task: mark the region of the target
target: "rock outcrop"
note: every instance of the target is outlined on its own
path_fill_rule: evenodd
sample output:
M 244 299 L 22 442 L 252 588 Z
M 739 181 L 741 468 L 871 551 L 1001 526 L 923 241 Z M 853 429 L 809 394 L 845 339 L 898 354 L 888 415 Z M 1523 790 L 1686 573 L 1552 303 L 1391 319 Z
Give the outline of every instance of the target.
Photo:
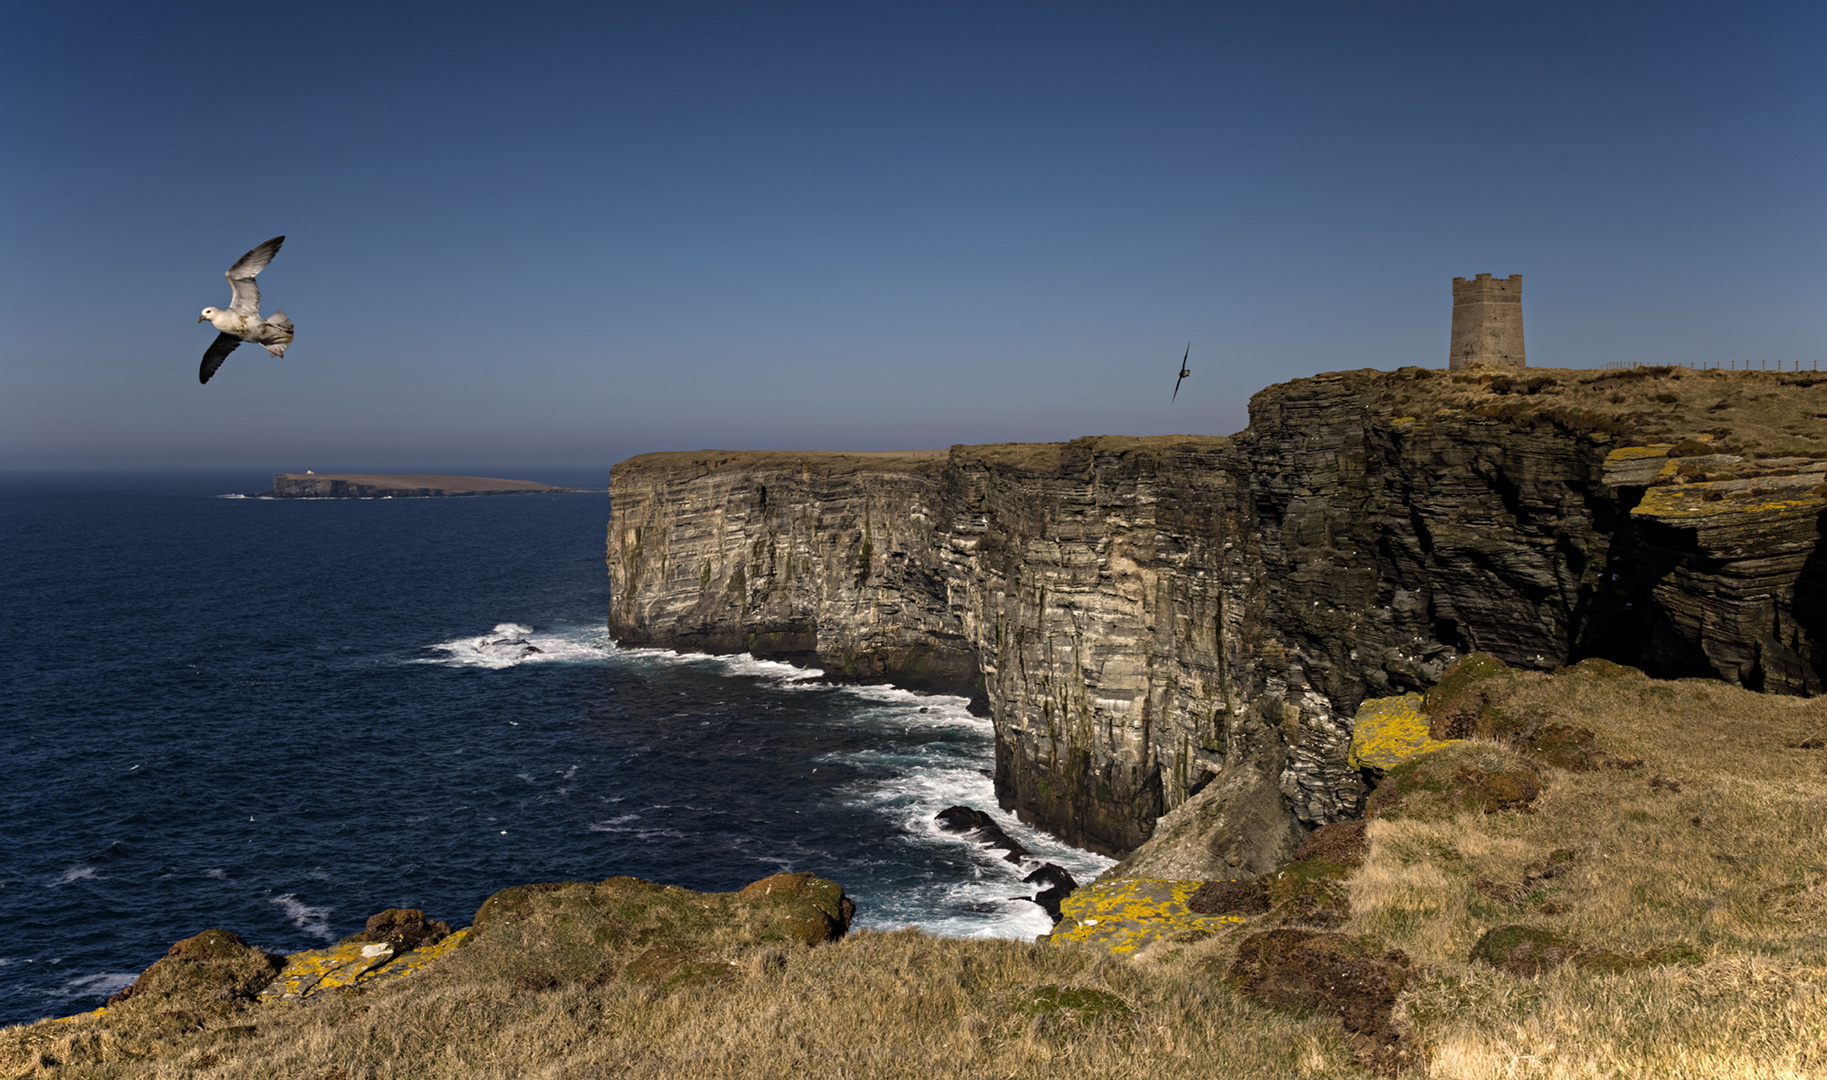
M 1827 664 L 1827 558 L 1818 544 L 1827 497 L 1827 462 L 1800 454 L 1827 413 L 1827 379 L 1745 372 L 1542 372 L 1524 382 L 1479 369 L 1450 373 L 1410 369 L 1329 374 L 1268 388 L 1252 399 L 1250 428 L 1234 437 L 1084 438 L 1065 444 L 972 446 L 909 454 L 690 453 L 642 455 L 614 467 L 608 557 L 613 594 L 609 628 L 622 644 L 730 651 L 815 663 L 833 676 L 967 694 L 989 710 L 997 729 L 995 787 L 1002 806 L 1074 843 L 1120 856 L 1150 837 L 1161 815 L 1182 807 L 1197 819 L 1202 848 L 1174 877 L 1233 878 L 1272 869 L 1315 826 L 1359 815 L 1366 791 L 1348 751 L 1359 702 L 1427 688 L 1458 656 L 1480 650 L 1526 670 L 1596 655 L 1665 675 L 1712 675 L 1751 688 L 1815 694 Z

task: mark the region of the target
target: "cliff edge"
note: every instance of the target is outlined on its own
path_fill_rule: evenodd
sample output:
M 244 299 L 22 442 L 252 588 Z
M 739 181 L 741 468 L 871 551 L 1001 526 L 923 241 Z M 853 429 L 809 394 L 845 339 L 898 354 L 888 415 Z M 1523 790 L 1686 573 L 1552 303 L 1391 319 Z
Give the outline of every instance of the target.
M 1196 797 L 1207 841 L 1199 877 L 1268 870 L 1314 827 L 1360 814 L 1366 788 L 1348 759 L 1352 717 L 1361 700 L 1427 688 L 1458 655 L 1484 650 L 1521 669 L 1548 669 L 1596 655 L 1665 676 L 1708 675 L 1755 690 L 1818 694 L 1827 660 L 1827 561 L 1818 544 L 1827 497 L 1827 380 L 1815 375 L 1683 370 L 1452 372 L 1411 369 L 1331 373 L 1267 388 L 1252 399 L 1250 428 L 1235 436 L 1104 437 L 891 454 L 701 452 L 636 456 L 612 470 L 610 630 L 621 643 L 738 652 L 817 663 L 835 676 L 971 695 L 996 725 L 996 791 L 1004 808 L 1079 845 L 1120 856 L 1150 837 L 1157 818 Z

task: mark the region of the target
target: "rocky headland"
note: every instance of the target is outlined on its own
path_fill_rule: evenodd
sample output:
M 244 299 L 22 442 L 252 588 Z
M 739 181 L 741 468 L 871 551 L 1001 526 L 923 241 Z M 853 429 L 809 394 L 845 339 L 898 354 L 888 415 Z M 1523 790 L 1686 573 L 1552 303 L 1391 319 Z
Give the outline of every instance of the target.
M 1162 876 L 1213 879 L 1262 873 L 1278 865 L 1316 827 L 1361 816 L 1369 788 L 1349 752 L 1359 703 L 1428 688 L 1456 658 L 1480 650 L 1522 670 L 1547 670 L 1601 656 L 1665 678 L 1700 674 L 1753 690 L 1814 695 L 1827 668 L 1827 561 L 1818 544 L 1827 497 L 1827 380 L 1815 375 L 1682 370 L 1459 372 L 1408 369 L 1331 373 L 1267 388 L 1252 399 L 1250 428 L 1234 436 L 1092 437 L 1061 444 L 968 446 L 901 454 L 695 452 L 642 455 L 614 467 L 608 544 L 612 634 L 624 644 L 749 653 L 816 664 L 832 675 L 970 695 L 996 723 L 996 794 L 1004 807 L 1070 841 L 1117 856 L 1135 851 L 1169 812 L 1198 819 L 1201 845 L 1180 845 Z
M 282 498 L 411 498 L 573 492 L 581 489 L 559 487 L 528 481 L 483 477 L 440 475 L 376 474 L 307 474 L 276 474 L 268 496 Z
M 386 909 L 336 946 L 276 957 L 219 928 L 181 940 L 102 1010 L 0 1030 L 0 1077 L 113 1079 L 397 1076 L 949 1077 L 1089 1075 L 1128 1078 L 1424 1075 L 1453 1078 L 1603 1076 L 1818 1076 L 1827 1065 L 1827 878 L 1825 701 L 1732 688 L 1712 677 L 1665 681 L 1595 658 L 1544 675 L 1472 653 L 1426 692 L 1368 700 L 1355 715 L 1349 758 L 1376 784 L 1364 818 L 1317 827 L 1273 869 L 1203 878 L 1137 869 L 1202 847 L 1182 805 L 1124 865 L 1059 898 L 1056 929 L 1036 943 L 851 928 L 855 908 L 841 885 L 806 873 L 777 874 L 730 893 L 697 892 L 626 877 L 517 886 L 497 893 L 458 931 L 413 909 Z M 1020 860 L 1019 846 L 985 814 L 953 806 L 941 827 Z

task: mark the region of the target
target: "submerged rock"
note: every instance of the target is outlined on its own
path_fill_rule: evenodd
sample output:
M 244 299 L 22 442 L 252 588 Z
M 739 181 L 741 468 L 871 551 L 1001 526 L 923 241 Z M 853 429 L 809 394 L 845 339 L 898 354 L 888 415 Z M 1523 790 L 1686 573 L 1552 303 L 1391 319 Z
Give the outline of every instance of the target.
M 1042 889 L 1030 899 L 1046 910 L 1056 926 L 1062 919 L 1062 902 L 1079 887 L 1073 876 L 1064 868 L 1049 862 L 1042 865 L 1023 877 L 1023 883 L 1041 885 Z
M 1018 864 L 1033 859 L 1028 850 L 1008 835 L 988 813 L 966 806 L 952 806 L 934 815 L 941 831 L 959 835 L 963 838 L 1003 852 L 1003 859 Z

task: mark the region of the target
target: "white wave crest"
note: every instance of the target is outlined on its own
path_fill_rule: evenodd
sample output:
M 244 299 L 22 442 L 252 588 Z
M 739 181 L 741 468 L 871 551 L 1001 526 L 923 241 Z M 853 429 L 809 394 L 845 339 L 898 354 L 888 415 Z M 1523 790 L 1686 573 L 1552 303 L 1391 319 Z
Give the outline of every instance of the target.
M 618 646 L 602 627 L 566 627 L 540 631 L 518 622 L 501 622 L 486 634 L 456 638 L 429 646 L 429 651 L 440 654 L 411 662 L 499 669 L 528 664 L 559 663 L 622 663 L 704 667 L 725 675 L 763 678 L 785 686 L 817 680 L 825 674 L 822 670 L 757 658 L 747 653 L 723 655 L 644 648 L 624 649 Z
M 336 937 L 329 928 L 328 917 L 333 909 L 326 906 L 309 906 L 298 900 L 294 894 L 286 894 L 281 896 L 270 898 L 269 902 L 281 907 L 285 917 L 296 927 L 311 935 L 332 942 Z
M 821 678 L 824 673 L 822 669 L 796 666 L 785 662 L 760 659 L 748 653 L 730 654 L 712 654 L 696 652 L 683 652 L 654 648 L 623 648 L 614 645 L 614 655 L 620 659 L 671 666 L 694 666 L 707 667 L 725 674 L 766 678 L 785 684 L 799 683 Z
M 97 870 L 91 866 L 74 866 L 67 869 L 51 882 L 54 887 L 68 884 L 81 880 L 91 880 L 97 878 Z
M 498 669 L 513 667 L 525 663 L 565 663 L 596 662 L 608 659 L 614 651 L 614 644 L 603 630 L 536 631 L 531 627 L 511 622 L 501 622 L 486 634 L 449 640 L 429 647 L 442 656 L 419 659 L 413 662 Z

